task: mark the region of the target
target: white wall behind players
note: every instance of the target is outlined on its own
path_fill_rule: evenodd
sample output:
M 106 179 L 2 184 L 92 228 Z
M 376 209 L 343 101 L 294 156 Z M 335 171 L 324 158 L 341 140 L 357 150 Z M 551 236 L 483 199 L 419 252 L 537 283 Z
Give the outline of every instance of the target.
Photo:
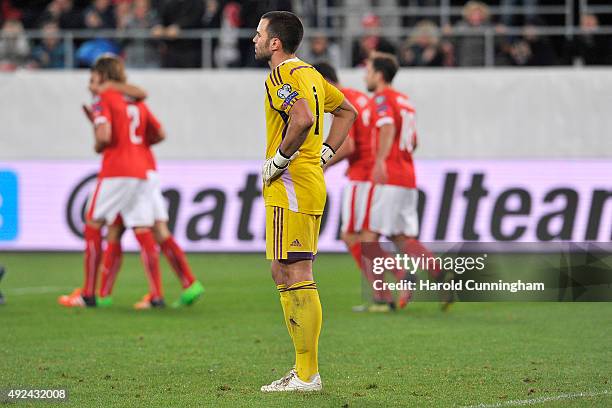
M 394 86 L 410 95 L 416 107 L 420 144 L 417 157 L 428 158 L 574 158 L 612 157 L 612 69 L 524 69 L 502 70 L 405 70 L 398 74 Z M 149 104 L 167 129 L 169 140 L 156 149 L 160 159 L 257 159 L 263 156 L 265 138 L 263 113 L 264 93 L 263 82 L 268 71 L 235 70 L 231 71 L 129 71 L 130 80 L 145 87 L 150 95 Z M 0 159 L 93 159 L 92 132 L 80 109 L 80 104 L 90 100 L 87 90 L 88 72 L 24 72 L 0 75 Z M 363 70 L 341 71 L 341 78 L 345 85 L 363 90 Z

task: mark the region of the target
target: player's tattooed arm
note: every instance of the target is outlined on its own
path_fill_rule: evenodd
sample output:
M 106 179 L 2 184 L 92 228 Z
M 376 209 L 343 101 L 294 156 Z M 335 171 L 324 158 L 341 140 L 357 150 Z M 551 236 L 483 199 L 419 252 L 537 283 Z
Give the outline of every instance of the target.
M 107 81 L 101 85 L 101 91 L 110 88 L 114 89 L 123 94 L 136 100 L 145 100 L 148 96 L 146 91 L 144 89 L 132 84 L 118 82 L 116 81 Z
M 331 113 L 335 115 L 337 114 L 341 114 L 342 111 L 351 111 L 351 107 L 354 112 L 356 118 L 357 113 L 355 109 L 351 103 L 346 99 L 344 99 L 343 103 L 339 106 L 333 111 Z

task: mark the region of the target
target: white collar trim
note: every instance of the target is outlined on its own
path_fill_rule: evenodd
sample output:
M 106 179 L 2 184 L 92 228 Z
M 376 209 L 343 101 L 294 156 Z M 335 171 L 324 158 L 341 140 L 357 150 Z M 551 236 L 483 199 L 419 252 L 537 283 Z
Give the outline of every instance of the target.
M 286 63 L 299 61 L 301 60 L 297 57 L 296 57 L 285 60 L 276 66 L 276 67 L 271 70 L 273 70 L 277 68 Z

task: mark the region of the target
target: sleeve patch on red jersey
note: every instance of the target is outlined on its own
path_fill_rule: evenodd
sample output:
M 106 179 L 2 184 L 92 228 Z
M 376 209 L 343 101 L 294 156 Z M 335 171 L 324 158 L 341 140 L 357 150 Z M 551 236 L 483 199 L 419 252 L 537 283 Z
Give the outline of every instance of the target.
M 381 105 L 378 105 L 377 108 L 377 112 L 379 113 L 386 112 L 388 110 L 388 106 L 385 104 Z

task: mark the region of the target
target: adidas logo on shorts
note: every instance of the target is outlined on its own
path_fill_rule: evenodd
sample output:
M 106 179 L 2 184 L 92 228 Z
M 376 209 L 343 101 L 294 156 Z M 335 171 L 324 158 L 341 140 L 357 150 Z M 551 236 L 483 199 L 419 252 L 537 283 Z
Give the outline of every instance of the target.
M 302 246 L 298 239 L 296 239 L 289 245 L 292 247 L 300 247 Z

